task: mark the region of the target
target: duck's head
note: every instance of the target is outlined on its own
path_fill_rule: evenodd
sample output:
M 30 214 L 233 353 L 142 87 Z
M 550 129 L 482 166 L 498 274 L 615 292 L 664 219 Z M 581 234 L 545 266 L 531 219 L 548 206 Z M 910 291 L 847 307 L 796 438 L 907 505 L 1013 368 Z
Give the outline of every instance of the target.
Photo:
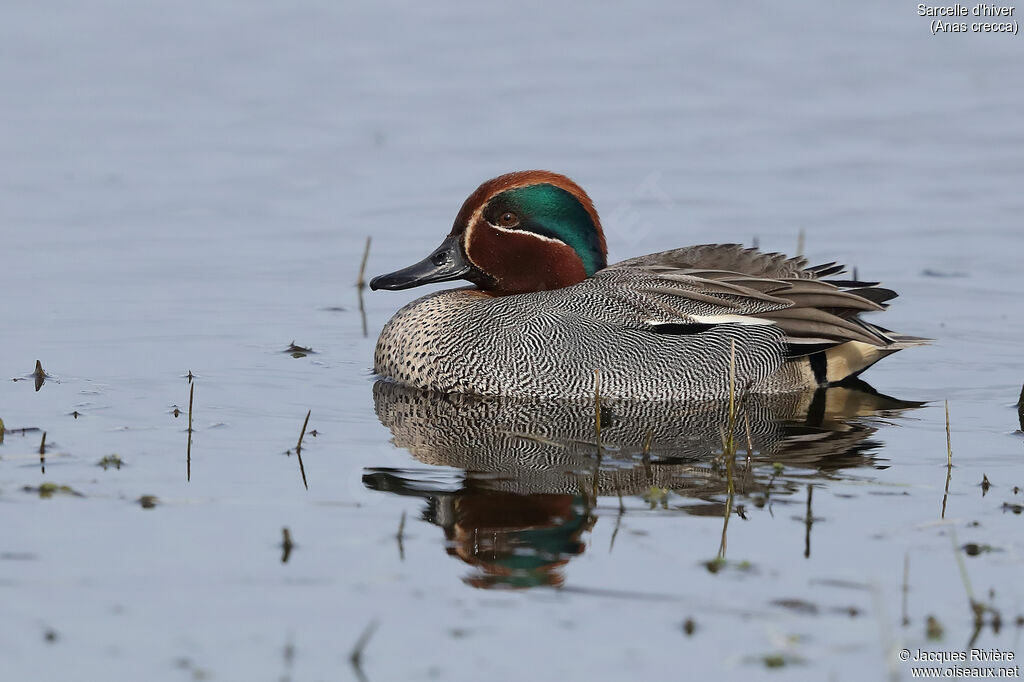
M 534 170 L 506 174 L 485 182 L 467 198 L 455 219 L 451 232 L 441 245 L 422 261 L 401 270 L 371 279 L 370 289 L 400 290 L 426 284 L 461 279 L 470 281 L 485 291 L 498 295 L 521 293 L 560 288 L 580 282 L 606 266 L 606 244 L 598 215 L 585 191 L 567 177 L 547 171 Z

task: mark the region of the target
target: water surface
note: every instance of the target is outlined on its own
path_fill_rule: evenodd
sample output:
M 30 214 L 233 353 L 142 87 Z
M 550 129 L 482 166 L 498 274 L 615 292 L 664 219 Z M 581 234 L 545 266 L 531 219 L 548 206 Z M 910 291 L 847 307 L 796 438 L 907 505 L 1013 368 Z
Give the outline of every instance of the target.
M 0 416 L 8 430 L 0 449 L 0 495 L 5 529 L 0 545 L 0 656 L 9 679 L 323 679 L 354 676 L 348 653 L 371 621 L 379 623 L 361 658 L 367 680 L 502 678 L 525 668 L 537 679 L 779 676 L 806 680 L 911 677 L 898 648 L 1020 650 L 1022 440 L 1015 403 L 1024 379 L 1021 357 L 1022 146 L 1019 37 L 976 34 L 933 36 L 913 6 L 887 3 L 700 6 L 651 3 L 602 9 L 534 3 L 469 8 L 453 4 L 177 3 L 172 9 L 101 0 L 90 4 L 8 2 L 0 22 L 0 86 L 3 90 L 0 181 Z M 445 411 L 428 437 L 390 422 L 369 369 L 377 330 L 417 291 L 366 295 L 366 336 L 354 287 L 366 236 L 373 235 L 367 274 L 389 272 L 426 255 L 447 231 L 464 196 L 490 176 L 527 167 L 565 172 L 586 187 L 602 212 L 613 260 L 685 244 L 736 240 L 792 253 L 802 229 L 811 260 L 845 262 L 902 293 L 880 324 L 937 341 L 889 358 L 864 376 L 881 395 L 923 407 L 876 406 L 823 423 L 793 414 L 767 419 L 748 465 L 742 438 L 732 502 L 709 422 L 688 449 L 669 433 L 646 460 L 633 413 L 612 414 L 602 463 L 584 432 L 491 430 L 462 450 L 444 434 L 455 418 Z M 958 555 L 975 599 L 990 607 L 977 634 Z M 949 400 L 954 463 L 947 487 L 945 401 Z M 186 479 L 188 393 L 193 386 L 190 481 Z M 30 375 L 37 359 L 51 376 L 37 391 Z M 308 410 L 302 453 L 307 491 L 294 452 Z M 943 628 L 941 640 L 927 640 L 929 615 Z M 286 351 L 292 341 L 315 352 L 296 359 Z M 103 469 L 96 462 L 116 453 L 125 466 Z M 79 493 L 38 494 L 48 482 Z M 284 526 L 295 544 L 282 562 Z M 37 452 L 46 432 L 45 474 Z

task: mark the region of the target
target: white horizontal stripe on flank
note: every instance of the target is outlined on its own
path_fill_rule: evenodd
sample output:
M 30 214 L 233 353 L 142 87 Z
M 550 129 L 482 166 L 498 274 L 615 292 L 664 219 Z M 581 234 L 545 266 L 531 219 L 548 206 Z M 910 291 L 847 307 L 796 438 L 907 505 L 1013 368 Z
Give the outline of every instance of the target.
M 729 323 L 752 326 L 757 325 L 761 326 L 774 325 L 775 321 L 741 315 L 726 314 L 724 315 L 695 315 L 689 316 L 693 323 L 706 324 L 725 324 Z

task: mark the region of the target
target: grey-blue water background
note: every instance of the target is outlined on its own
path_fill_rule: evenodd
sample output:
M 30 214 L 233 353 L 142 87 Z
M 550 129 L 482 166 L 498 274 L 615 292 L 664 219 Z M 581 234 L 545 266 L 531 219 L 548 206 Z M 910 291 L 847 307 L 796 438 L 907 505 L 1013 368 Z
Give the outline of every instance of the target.
M 1013 405 L 1021 388 L 1024 147 L 1021 37 L 979 33 L 933 35 L 913 3 L 762 3 L 518 4 L 287 2 L 9 2 L 0 9 L 0 413 L 8 431 L 0 450 L 0 657 L 3 679 L 347 679 L 350 649 L 370 622 L 379 622 L 360 663 L 368 680 L 508 678 L 522 670 L 535 679 L 753 678 L 859 680 L 911 676 L 897 650 L 960 650 L 975 626 L 954 545 L 976 544 L 977 557 L 960 552 L 975 597 L 1001 613 L 1001 628 L 986 620 L 976 646 L 1020 652 L 1022 499 L 1024 444 Z M 492 175 L 528 167 L 568 173 L 587 188 L 603 215 L 613 260 L 695 242 L 742 241 L 792 253 L 802 229 L 811 261 L 844 261 L 902 294 L 878 323 L 938 342 L 891 357 L 865 376 L 881 392 L 929 405 L 875 424 L 873 463 L 815 477 L 809 558 L 805 489 L 731 519 L 727 569 L 712 574 L 704 565 L 719 549 L 723 518 L 684 513 L 690 500 L 668 493 L 661 506 L 639 495 L 600 498 L 583 550 L 563 567 L 565 587 L 489 592 L 463 583 L 468 566 L 447 553 L 443 531 L 422 519 L 423 500 L 368 490 L 362 476 L 374 467 L 432 471 L 396 445 L 374 414 L 370 368 L 375 335 L 395 309 L 423 291 L 367 294 L 364 337 L 354 284 L 366 236 L 373 235 L 368 275 L 410 264 L 438 244 L 467 193 Z M 946 456 L 943 401 L 949 399 L 954 463 L 942 522 Z M 186 417 L 190 371 L 195 374 L 190 482 L 186 482 Z M 308 492 L 292 455 L 307 410 L 312 410 L 303 450 Z M 30 376 L 37 358 L 52 377 L 36 393 Z M 296 546 L 282 563 L 281 527 L 289 527 Z M 283 352 L 292 340 L 317 352 L 299 359 Z M 47 481 L 81 493 L 39 497 Z M 943 627 L 941 639 L 927 640 L 927 616 Z M 126 465 L 104 470 L 95 463 L 115 453 Z M 437 468 L 438 485 L 460 478 L 457 470 Z M 45 475 L 37 454 L 46 431 Z M 404 512 L 402 556 L 395 536 Z

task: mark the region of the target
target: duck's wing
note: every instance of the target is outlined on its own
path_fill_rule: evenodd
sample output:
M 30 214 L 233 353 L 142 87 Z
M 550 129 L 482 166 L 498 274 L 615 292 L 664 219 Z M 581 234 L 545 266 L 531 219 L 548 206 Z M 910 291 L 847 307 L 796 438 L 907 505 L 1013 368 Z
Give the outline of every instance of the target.
M 715 324 L 771 324 L 782 330 L 790 357 L 808 355 L 852 341 L 888 349 L 913 345 L 924 340 L 899 335 L 860 319 L 860 313 L 884 310 L 896 293 L 873 282 L 821 279 L 844 272 L 844 266 L 829 263 L 809 268 L 804 257 L 790 258 L 778 253 L 765 253 L 736 244 L 692 246 L 626 260 L 603 269 L 593 279 L 618 299 L 616 306 L 632 305 L 632 321 L 657 333 L 698 333 Z
M 774 279 L 783 278 L 810 278 L 815 269 L 808 269 L 806 259 L 802 257 L 791 258 L 779 253 L 764 253 L 755 248 L 748 248 L 738 244 L 706 244 L 679 248 L 632 258 L 609 266 L 604 270 L 621 269 L 669 270 L 722 271 Z

